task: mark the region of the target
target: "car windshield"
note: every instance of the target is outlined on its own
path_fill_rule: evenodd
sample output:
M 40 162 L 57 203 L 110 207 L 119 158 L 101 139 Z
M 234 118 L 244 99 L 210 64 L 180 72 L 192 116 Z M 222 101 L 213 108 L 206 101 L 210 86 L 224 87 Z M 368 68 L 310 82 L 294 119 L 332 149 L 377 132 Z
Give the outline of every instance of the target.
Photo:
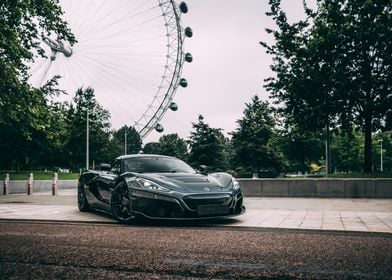
M 157 157 L 137 157 L 133 158 L 129 158 L 124 160 L 124 166 L 125 172 L 148 173 L 197 173 L 189 165 L 184 162 L 180 160 L 175 158 Z

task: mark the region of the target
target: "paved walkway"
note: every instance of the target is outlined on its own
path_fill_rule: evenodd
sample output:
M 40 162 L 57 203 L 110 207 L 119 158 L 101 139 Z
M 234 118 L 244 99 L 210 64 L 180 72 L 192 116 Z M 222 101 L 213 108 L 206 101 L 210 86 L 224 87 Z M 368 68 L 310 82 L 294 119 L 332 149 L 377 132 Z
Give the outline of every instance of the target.
M 247 197 L 244 202 L 248 211 L 243 215 L 236 218 L 215 222 L 214 225 L 225 226 L 256 227 L 298 229 L 333 230 L 346 231 L 381 232 L 392 233 L 392 199 L 340 199 L 306 198 L 271 198 Z M 17 194 L 4 196 L 0 196 L 0 219 L 47 220 L 70 221 L 115 222 L 110 216 L 97 213 L 82 213 L 78 211 L 76 203 L 76 190 L 65 190 L 52 197 L 50 193 L 34 194 L 30 196 Z

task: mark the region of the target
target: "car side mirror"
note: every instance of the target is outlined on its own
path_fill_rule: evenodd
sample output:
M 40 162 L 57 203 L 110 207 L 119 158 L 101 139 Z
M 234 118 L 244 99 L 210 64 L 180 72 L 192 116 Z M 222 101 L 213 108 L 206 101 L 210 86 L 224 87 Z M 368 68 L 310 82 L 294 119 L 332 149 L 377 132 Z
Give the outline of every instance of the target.
M 200 165 L 199 168 L 199 172 L 204 175 L 207 175 L 208 173 L 208 167 L 205 165 Z
M 112 167 L 110 170 L 110 172 L 117 174 L 117 175 L 120 174 L 120 169 L 116 167 Z
M 110 164 L 102 163 L 99 165 L 99 170 L 102 171 L 110 171 Z

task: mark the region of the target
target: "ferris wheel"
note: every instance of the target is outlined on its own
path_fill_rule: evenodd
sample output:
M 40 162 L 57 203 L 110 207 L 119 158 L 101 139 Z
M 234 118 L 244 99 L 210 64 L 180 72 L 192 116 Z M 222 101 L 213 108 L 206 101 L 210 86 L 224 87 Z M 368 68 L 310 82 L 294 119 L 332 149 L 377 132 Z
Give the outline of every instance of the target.
M 97 100 L 111 113 L 111 121 L 114 126 L 132 125 L 144 139 L 153 129 L 161 133 L 164 129 L 160 122 L 164 115 L 169 109 L 175 111 L 179 108 L 173 100 L 178 87 L 187 87 L 188 83 L 181 75 L 184 62 L 193 62 L 192 54 L 184 52 L 183 44 L 186 37 L 192 37 L 193 33 L 190 27 L 182 28 L 181 23 L 181 16 L 189 11 L 185 2 L 178 4 L 173 0 L 60 0 L 60 4 L 64 13 L 63 17 L 68 23 L 77 41 L 73 46 L 54 37 L 43 37 L 41 46 L 45 50 L 46 58 L 37 56 L 30 68 L 30 82 L 35 86 L 41 86 L 56 75 L 62 77 L 58 80 L 59 88 L 67 93 L 68 98 L 72 98 L 78 88 L 93 87 Z

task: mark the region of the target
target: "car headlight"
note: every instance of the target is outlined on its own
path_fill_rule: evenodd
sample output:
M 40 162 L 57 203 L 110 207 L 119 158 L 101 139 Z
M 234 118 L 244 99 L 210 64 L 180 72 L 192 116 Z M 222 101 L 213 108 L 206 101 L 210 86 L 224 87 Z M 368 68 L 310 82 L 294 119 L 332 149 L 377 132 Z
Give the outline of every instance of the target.
M 170 190 L 156 183 L 146 179 L 142 178 L 137 178 L 136 180 L 138 183 L 143 189 L 157 191 L 167 192 L 170 191 Z
M 232 180 L 233 186 L 233 190 L 237 190 L 240 189 L 240 185 L 238 181 L 234 179 Z

